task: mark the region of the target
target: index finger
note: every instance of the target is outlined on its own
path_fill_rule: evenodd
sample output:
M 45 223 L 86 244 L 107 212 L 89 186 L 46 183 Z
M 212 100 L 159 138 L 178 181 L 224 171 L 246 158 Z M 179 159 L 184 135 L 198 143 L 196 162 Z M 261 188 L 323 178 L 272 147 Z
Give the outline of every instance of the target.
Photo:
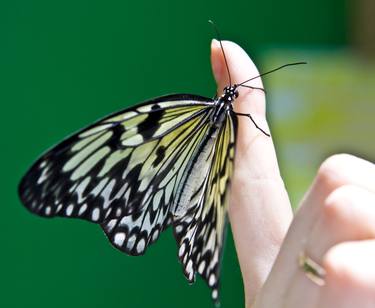
M 235 165 L 231 188 L 229 214 L 237 252 L 245 287 L 245 293 L 247 304 L 252 303 L 257 293 L 262 286 L 273 264 L 292 217 L 291 209 L 287 193 L 280 175 L 275 150 L 271 138 L 266 136 L 258 130 L 247 117 L 238 117 L 239 123 L 237 134 L 236 146 Z M 231 42 L 222 41 L 233 83 L 239 83 L 259 74 L 254 64 L 245 52 L 237 45 Z M 234 103 L 235 112 L 250 113 L 258 125 L 263 129 L 269 131 L 265 117 L 265 96 L 263 91 L 244 88 L 239 88 L 239 98 Z M 218 41 L 213 41 L 212 46 L 211 59 L 214 73 L 218 86 L 219 96 L 223 88 L 228 85 L 228 77 L 222 52 Z M 257 78 L 248 84 L 255 87 L 263 87 L 261 79 Z

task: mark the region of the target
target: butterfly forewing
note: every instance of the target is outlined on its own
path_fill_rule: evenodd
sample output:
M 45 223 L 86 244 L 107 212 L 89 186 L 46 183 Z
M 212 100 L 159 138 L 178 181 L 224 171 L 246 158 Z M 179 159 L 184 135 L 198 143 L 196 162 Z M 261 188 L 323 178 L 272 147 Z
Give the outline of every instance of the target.
M 186 277 L 193 282 L 195 272 L 199 272 L 213 291 L 213 298 L 217 299 L 220 262 L 225 224 L 229 180 L 233 169 L 236 117 L 227 110 L 223 121 L 213 124 L 213 118 L 218 102 L 204 97 L 189 95 L 172 95 L 159 98 L 109 116 L 68 138 L 44 154 L 30 169 L 20 183 L 19 192 L 22 201 L 29 210 L 39 215 L 48 217 L 57 216 L 80 218 L 100 224 L 113 245 L 119 249 L 131 255 L 142 255 L 149 245 L 157 240 L 161 232 L 172 223 L 179 248 L 179 258 L 183 266 Z
M 77 217 L 99 223 L 103 222 L 113 215 L 118 216 L 125 215 L 140 209 L 141 202 L 150 181 L 163 177 L 159 172 L 165 172 L 166 166 L 165 159 L 170 157 L 161 140 L 165 137 L 165 144 L 171 137 L 169 133 L 188 123 L 193 123 L 191 130 L 197 128 L 199 120 L 203 121 L 211 109 L 210 100 L 202 97 L 181 95 L 163 97 L 155 100 L 110 116 L 96 123 L 76 134 L 68 138 L 46 153 L 31 167 L 20 183 L 19 192 L 21 199 L 27 208 L 33 212 L 43 216 L 60 216 Z

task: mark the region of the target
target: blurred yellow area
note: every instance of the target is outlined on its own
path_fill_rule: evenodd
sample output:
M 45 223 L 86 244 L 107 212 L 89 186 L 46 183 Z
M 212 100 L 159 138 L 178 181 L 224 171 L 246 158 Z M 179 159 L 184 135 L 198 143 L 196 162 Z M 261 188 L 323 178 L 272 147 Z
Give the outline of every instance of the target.
M 267 62 L 266 66 L 272 68 L 285 63 L 286 59 L 293 61 L 307 61 L 308 65 L 294 66 L 273 74 L 264 81 L 269 93 L 267 102 L 268 114 L 277 148 L 283 175 L 292 200 L 293 206 L 296 207 L 303 193 L 311 182 L 320 163 L 331 154 L 346 152 L 374 161 L 375 151 L 374 133 L 375 129 L 375 63 L 364 59 L 349 49 L 311 51 L 299 49 L 287 50 L 270 50 L 266 55 Z

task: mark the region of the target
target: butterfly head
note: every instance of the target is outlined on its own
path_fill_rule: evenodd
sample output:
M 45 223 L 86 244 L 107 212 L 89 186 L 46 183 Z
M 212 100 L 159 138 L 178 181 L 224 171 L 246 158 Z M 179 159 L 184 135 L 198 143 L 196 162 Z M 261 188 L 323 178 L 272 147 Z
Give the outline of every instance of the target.
M 223 91 L 222 98 L 224 100 L 228 102 L 231 102 L 235 100 L 239 95 L 239 93 L 237 89 L 239 87 L 236 85 L 232 85 L 230 86 L 226 86 Z

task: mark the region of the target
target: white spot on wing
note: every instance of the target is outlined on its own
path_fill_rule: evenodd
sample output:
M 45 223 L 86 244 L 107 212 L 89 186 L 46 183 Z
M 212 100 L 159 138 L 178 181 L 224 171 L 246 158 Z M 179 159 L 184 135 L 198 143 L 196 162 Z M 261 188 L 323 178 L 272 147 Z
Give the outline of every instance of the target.
M 66 215 L 69 216 L 72 214 L 74 207 L 73 203 L 72 205 L 71 203 L 66 209 Z
M 40 184 L 47 179 L 47 173 L 49 168 L 45 168 L 45 170 L 44 168 L 39 178 L 38 179 L 37 184 Z
M 127 244 L 127 248 L 130 249 L 133 247 L 136 240 L 136 236 L 133 234 L 128 240 Z
M 216 279 L 214 274 L 211 274 L 209 278 L 209 279 L 208 283 L 211 288 L 215 283 L 216 281 Z
M 116 219 L 114 219 L 110 220 L 108 223 L 107 221 L 106 228 L 109 233 L 110 232 L 112 231 L 115 226 L 117 221 Z
M 203 273 L 205 269 L 205 261 L 202 261 L 199 266 L 198 268 L 198 272 L 201 274 L 203 274 Z
M 184 243 L 180 246 L 178 254 L 180 258 L 181 257 L 182 257 L 185 251 L 185 248 L 186 244 Z
M 212 291 L 212 297 L 213 299 L 217 299 L 218 297 L 218 292 L 216 289 Z
M 137 252 L 140 253 L 144 251 L 145 247 L 145 240 L 143 238 L 138 242 L 137 247 Z
M 154 241 L 158 238 L 159 234 L 159 230 L 157 229 L 155 230 L 154 231 L 152 237 L 152 241 Z
M 61 203 L 57 205 L 56 213 L 60 212 L 60 211 L 63 206 L 63 204 Z
M 99 218 L 100 212 L 99 208 L 95 208 L 92 212 L 92 219 L 93 221 L 97 221 Z
M 175 228 L 176 232 L 179 233 L 183 230 L 183 226 L 181 225 L 177 225 Z
M 189 275 L 189 276 L 190 281 L 193 277 L 192 277 L 194 273 L 193 272 L 193 263 L 191 259 L 190 259 L 187 264 L 186 269 L 186 270 Z
M 78 215 L 81 216 L 87 209 L 87 204 L 85 203 L 80 207 Z
M 121 208 L 117 208 L 116 211 L 116 217 L 120 217 L 122 213 L 122 209 Z
M 117 233 L 116 233 L 114 237 L 114 243 L 118 246 L 122 246 L 124 242 L 126 236 L 125 233 L 121 232 Z

